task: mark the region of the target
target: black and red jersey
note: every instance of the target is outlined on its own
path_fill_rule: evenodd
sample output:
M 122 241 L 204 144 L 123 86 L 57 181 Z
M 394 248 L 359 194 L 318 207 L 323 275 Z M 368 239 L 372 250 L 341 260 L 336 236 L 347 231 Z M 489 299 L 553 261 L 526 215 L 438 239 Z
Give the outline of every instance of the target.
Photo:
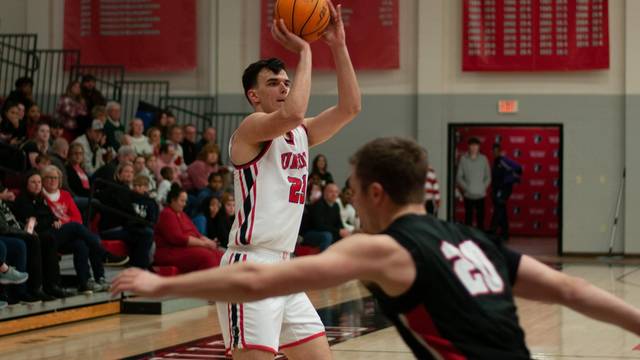
M 497 247 L 483 232 L 463 225 L 448 223 L 426 215 L 407 215 L 395 220 L 385 232 L 410 252 L 416 265 L 417 272 L 415 282 L 405 294 L 391 298 L 375 286 L 368 285 L 384 312 L 392 321 L 417 358 L 422 359 L 531 359 L 526 345 L 524 333 L 519 324 L 512 292 L 512 286 L 515 280 L 521 256 L 501 246 Z

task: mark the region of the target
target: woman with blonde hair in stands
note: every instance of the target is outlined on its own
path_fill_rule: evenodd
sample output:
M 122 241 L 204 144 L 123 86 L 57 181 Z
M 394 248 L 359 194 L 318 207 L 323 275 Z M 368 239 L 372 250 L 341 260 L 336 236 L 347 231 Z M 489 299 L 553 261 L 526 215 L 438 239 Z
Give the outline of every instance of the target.
M 74 264 L 79 268 L 87 269 L 78 272 L 79 282 L 78 288 L 80 292 L 90 293 L 96 291 L 105 291 L 109 285 L 105 279 L 103 263 L 111 265 L 123 265 L 127 263 L 129 258 L 114 255 L 106 251 L 102 246 L 99 238 L 83 225 L 81 215 L 71 195 L 67 191 L 60 189 L 61 171 L 56 167 L 51 165 L 44 168 L 41 173 L 43 181 L 43 193 L 47 204 L 56 218 L 53 226 L 57 231 L 53 237 L 60 243 L 68 243 L 72 238 L 80 239 L 87 245 L 89 252 L 89 258 L 94 278 L 89 277 L 89 272 L 85 264 Z
M 162 133 L 160 129 L 156 127 L 152 127 L 147 130 L 147 136 L 149 144 L 152 150 L 152 154 L 158 156 L 160 152 L 160 147 L 162 144 Z

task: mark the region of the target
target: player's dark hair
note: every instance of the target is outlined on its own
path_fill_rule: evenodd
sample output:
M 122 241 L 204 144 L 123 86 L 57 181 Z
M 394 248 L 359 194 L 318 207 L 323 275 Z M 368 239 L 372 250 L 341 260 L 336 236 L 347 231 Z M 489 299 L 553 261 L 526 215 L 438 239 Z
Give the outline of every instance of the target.
M 245 70 L 243 74 L 242 79 L 245 96 L 251 105 L 251 102 L 247 94 L 250 89 L 254 88 L 257 84 L 258 75 L 262 69 L 268 69 L 275 74 L 279 74 L 281 70 L 286 70 L 285 65 L 283 61 L 277 58 L 269 58 L 260 60 L 249 65 Z
M 424 200 L 424 184 L 428 168 L 427 154 L 425 149 L 412 140 L 396 137 L 377 138 L 364 145 L 351 157 L 350 161 L 361 184 L 361 191 L 366 192 L 370 184 L 378 182 L 396 205 L 422 204 Z

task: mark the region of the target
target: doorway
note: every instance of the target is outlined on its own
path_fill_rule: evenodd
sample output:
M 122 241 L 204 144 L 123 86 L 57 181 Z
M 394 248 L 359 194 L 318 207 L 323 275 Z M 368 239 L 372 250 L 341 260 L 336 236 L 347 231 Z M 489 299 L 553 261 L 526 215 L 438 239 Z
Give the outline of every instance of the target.
M 465 223 L 464 191 L 456 184 L 457 170 L 461 157 L 467 153 L 469 140 L 475 138 L 480 142 L 480 153 L 486 157 L 491 171 L 494 166 L 494 144 L 499 144 L 501 154 L 522 167 L 522 173 L 518 182 L 513 185 L 513 191 L 507 202 L 507 214 L 509 226 L 509 245 L 525 253 L 535 255 L 562 255 L 562 160 L 563 128 L 562 124 L 486 124 L 449 124 L 448 135 L 448 175 L 447 194 L 448 208 L 447 219 Z M 492 221 L 494 210 L 492 187 L 489 184 L 484 203 L 485 220 L 481 227 L 490 231 L 496 226 Z

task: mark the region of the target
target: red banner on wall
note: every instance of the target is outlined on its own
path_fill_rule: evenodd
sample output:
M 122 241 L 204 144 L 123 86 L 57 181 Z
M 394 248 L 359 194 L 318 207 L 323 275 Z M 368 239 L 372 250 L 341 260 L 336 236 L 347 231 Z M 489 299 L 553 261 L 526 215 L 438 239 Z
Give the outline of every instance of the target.
M 82 64 L 97 64 L 124 65 L 128 71 L 170 71 L 195 69 L 196 65 L 196 0 L 139 0 L 135 1 L 115 0 L 65 0 L 64 35 L 64 47 L 68 49 L 80 49 Z
M 492 151 L 493 143 L 499 143 L 506 156 L 522 165 L 523 171 L 520 183 L 514 185 L 512 194 L 507 204 L 511 235 L 522 236 L 555 237 L 559 235 L 559 224 L 560 164 L 560 135 L 559 128 L 553 127 L 460 127 L 455 130 L 456 151 L 456 164 L 468 148 L 467 141 L 472 137 L 478 138 L 481 142 L 480 152 L 487 157 L 492 167 L 494 158 Z M 489 187 L 485 203 L 485 221 L 484 228 L 489 230 L 493 209 L 491 189 Z M 454 217 L 456 221 L 463 223 L 465 218 L 465 209 L 462 201 L 456 201 L 454 208 Z
M 556 71 L 602 69 L 609 69 L 609 45 L 608 0 L 464 0 L 463 19 L 463 71 Z
M 355 69 L 394 69 L 399 68 L 398 0 L 342 0 L 333 4 L 341 3 L 343 19 L 350 55 Z M 286 50 L 272 38 L 271 29 L 273 19 L 275 0 L 262 0 L 261 21 L 261 58 L 277 57 L 282 59 L 291 67 L 297 65 L 298 59 L 296 55 Z M 313 56 L 313 68 L 318 69 L 332 69 L 334 66 L 330 50 L 322 40 L 318 40 L 312 44 Z

